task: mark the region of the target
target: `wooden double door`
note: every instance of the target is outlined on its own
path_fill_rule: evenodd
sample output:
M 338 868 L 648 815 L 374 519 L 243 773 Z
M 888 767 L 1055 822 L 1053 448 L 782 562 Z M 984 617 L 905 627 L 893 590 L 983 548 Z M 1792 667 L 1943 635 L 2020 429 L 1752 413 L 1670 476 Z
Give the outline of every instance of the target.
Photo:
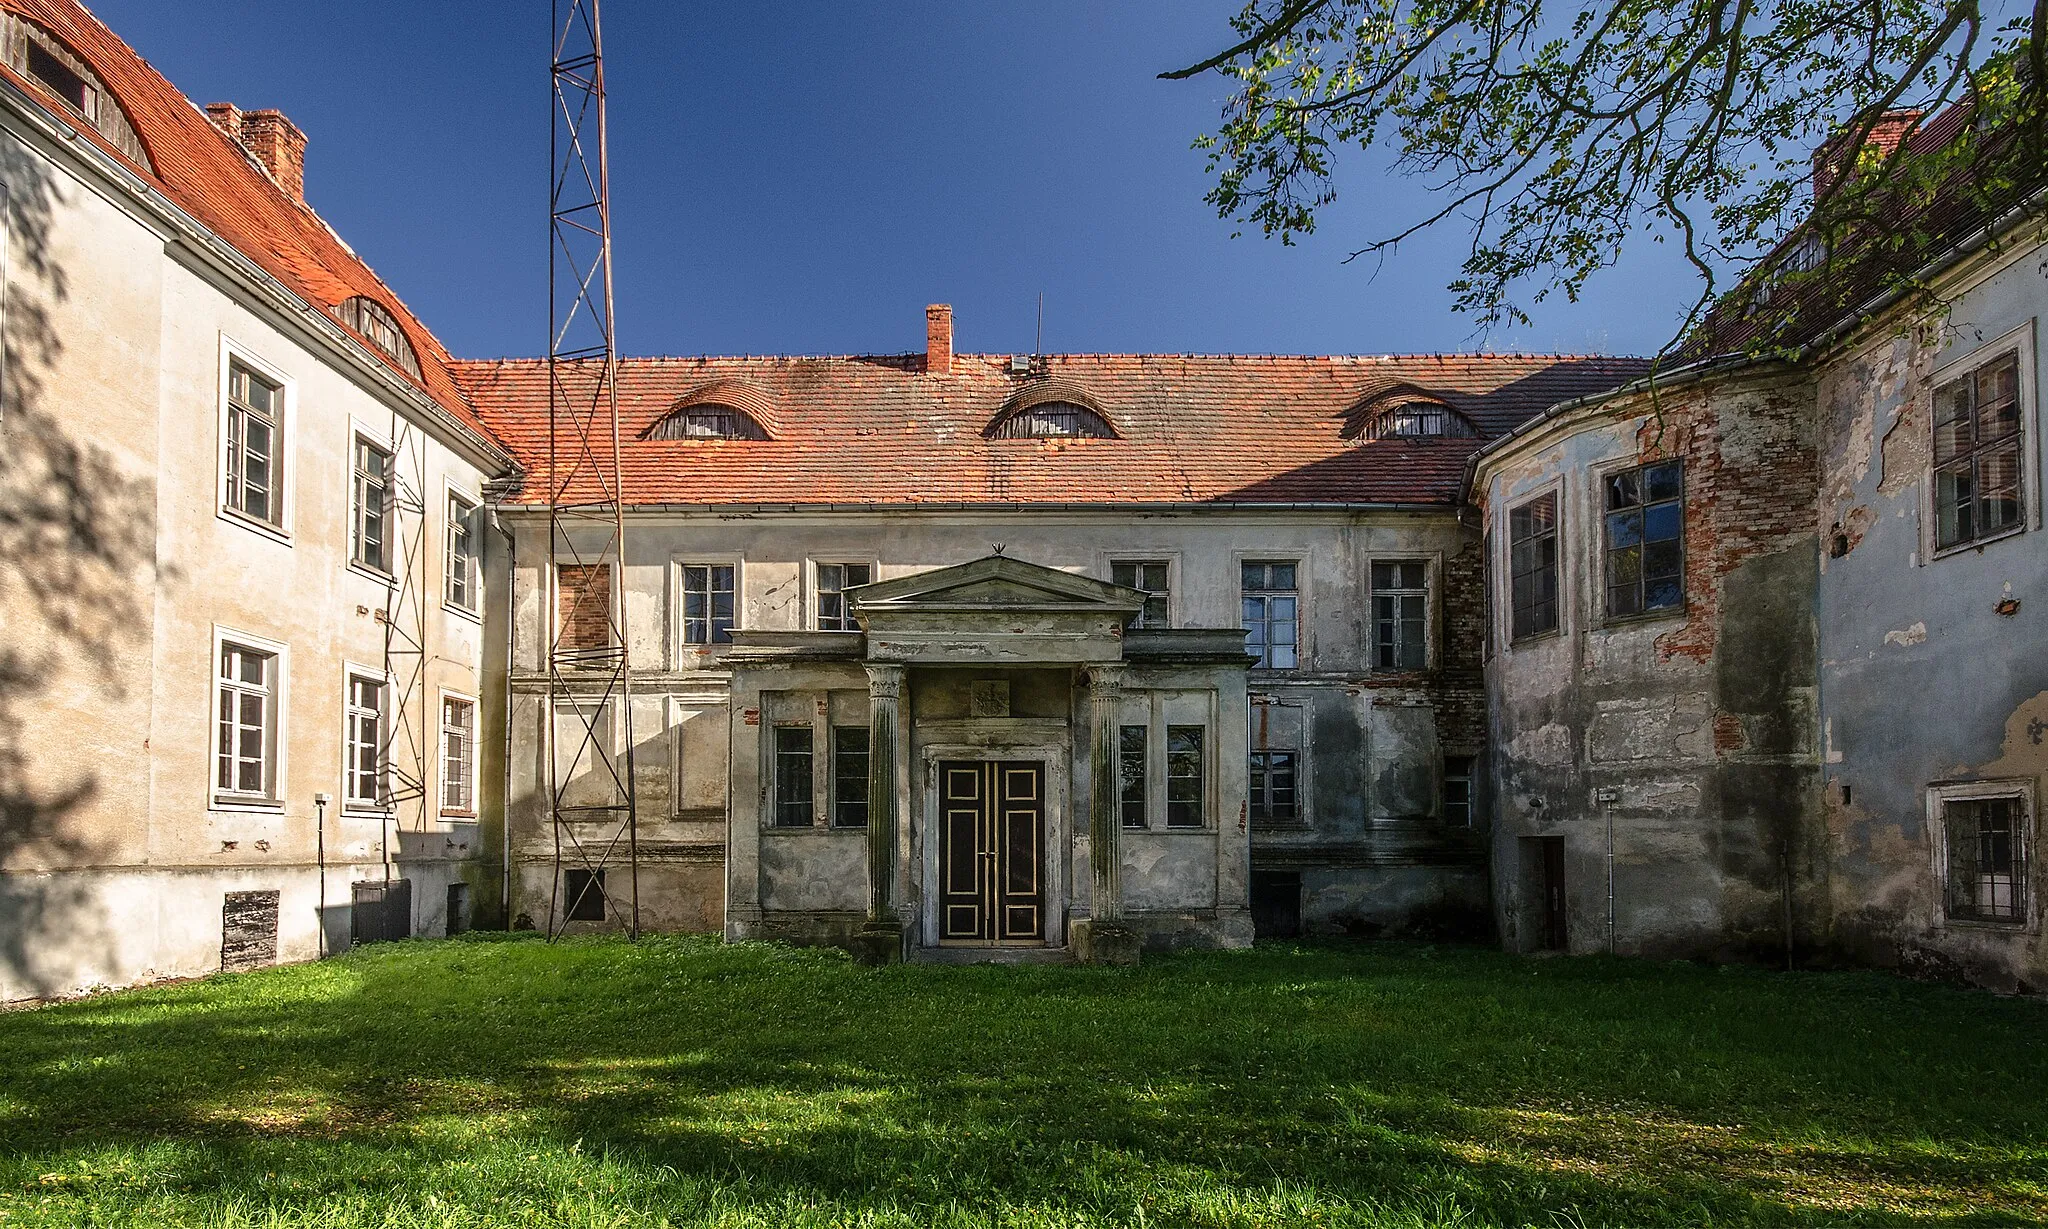
M 1044 941 L 1044 887 L 1045 767 L 1040 761 L 940 761 L 939 925 L 941 943 L 962 945 L 1030 944 Z

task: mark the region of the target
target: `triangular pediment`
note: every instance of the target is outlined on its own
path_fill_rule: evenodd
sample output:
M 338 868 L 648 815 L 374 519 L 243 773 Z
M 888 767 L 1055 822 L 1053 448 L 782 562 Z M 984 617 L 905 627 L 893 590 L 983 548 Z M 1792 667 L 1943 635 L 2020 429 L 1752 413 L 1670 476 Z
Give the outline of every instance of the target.
M 1057 608 L 1133 614 L 1143 607 L 1144 596 L 1140 591 L 1005 556 L 992 555 L 971 562 L 866 585 L 848 591 L 856 612 L 903 611 L 918 609 L 950 610 L 973 609 Z

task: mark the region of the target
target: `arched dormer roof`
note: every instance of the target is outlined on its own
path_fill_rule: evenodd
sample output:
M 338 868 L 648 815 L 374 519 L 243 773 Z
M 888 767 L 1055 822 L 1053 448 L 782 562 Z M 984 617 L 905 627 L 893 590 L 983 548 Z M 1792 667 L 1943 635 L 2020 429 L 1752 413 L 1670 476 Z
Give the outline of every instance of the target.
M 372 298 L 357 294 L 336 305 L 331 312 L 339 321 L 352 330 L 417 381 L 422 379 L 420 364 L 406 332 L 394 313 Z
M 724 379 L 697 386 L 675 400 L 668 411 L 647 429 L 644 438 L 672 440 L 710 439 L 771 440 L 780 422 L 779 406 L 763 388 L 744 380 Z
M 1407 380 L 1392 380 L 1368 387 L 1345 415 L 1344 439 L 1355 441 L 1389 438 L 1472 438 L 1479 434 L 1471 419 L 1444 396 Z
M 58 37 L 17 13 L 0 10 L 0 49 L 8 66 L 18 75 L 37 84 L 56 96 L 118 150 L 154 173 L 154 163 L 117 97 L 108 89 L 92 65 Z
M 1081 384 L 1058 376 L 1027 382 L 1007 399 L 983 432 L 987 438 L 1119 438 L 1119 434 L 1100 401 Z

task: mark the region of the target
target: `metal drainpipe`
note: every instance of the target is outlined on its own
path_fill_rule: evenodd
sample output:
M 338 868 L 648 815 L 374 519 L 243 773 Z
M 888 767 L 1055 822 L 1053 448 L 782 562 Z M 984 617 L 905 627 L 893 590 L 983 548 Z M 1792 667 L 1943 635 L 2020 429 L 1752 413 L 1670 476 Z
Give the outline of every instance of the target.
M 1605 821 L 1606 837 L 1606 909 L 1607 951 L 1611 955 L 1616 953 L 1616 912 L 1614 823 L 1610 804 L 1618 800 L 1618 791 L 1611 788 L 1603 788 L 1595 790 L 1595 801 Z
M 316 919 L 317 956 L 323 959 L 327 956 L 326 925 L 325 867 L 324 850 L 324 824 L 326 811 L 331 797 L 322 791 L 314 795 L 316 810 L 316 860 L 318 879 L 318 903 Z
M 487 505 L 490 524 L 505 540 L 508 559 L 505 586 L 505 644 L 503 681 L 504 695 L 504 744 L 503 785 L 500 798 L 502 883 L 501 904 L 505 929 L 508 933 L 513 929 L 512 894 L 513 875 L 510 824 L 513 737 L 510 680 L 513 663 L 513 623 L 515 611 L 516 538 L 500 519 L 496 505 Z

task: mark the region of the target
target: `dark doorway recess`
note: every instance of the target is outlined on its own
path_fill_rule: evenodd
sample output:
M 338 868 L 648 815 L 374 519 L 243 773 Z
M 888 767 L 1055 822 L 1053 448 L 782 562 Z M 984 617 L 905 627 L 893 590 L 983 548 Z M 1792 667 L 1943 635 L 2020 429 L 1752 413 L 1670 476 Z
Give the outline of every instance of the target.
M 1302 932 L 1302 889 L 1300 873 L 1295 871 L 1267 871 L 1253 870 L 1251 878 L 1251 908 L 1256 940 L 1292 939 L 1300 937 Z

